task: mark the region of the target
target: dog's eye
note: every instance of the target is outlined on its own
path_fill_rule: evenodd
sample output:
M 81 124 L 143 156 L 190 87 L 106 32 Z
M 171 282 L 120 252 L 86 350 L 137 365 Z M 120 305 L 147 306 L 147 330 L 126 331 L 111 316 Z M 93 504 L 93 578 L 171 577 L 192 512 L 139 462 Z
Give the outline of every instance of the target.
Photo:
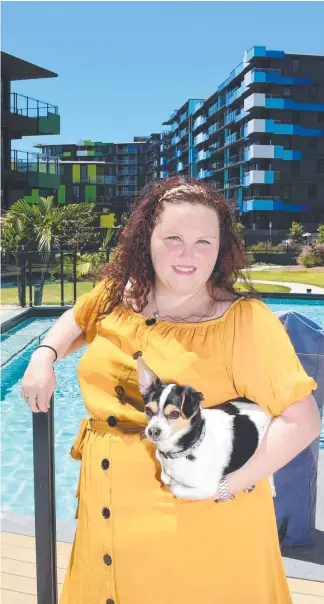
M 152 410 L 149 408 L 145 408 L 145 412 L 148 417 L 152 417 L 154 415 Z
M 176 419 L 180 417 L 180 412 L 178 411 L 173 411 L 175 412 L 172 412 L 168 415 L 168 419 Z

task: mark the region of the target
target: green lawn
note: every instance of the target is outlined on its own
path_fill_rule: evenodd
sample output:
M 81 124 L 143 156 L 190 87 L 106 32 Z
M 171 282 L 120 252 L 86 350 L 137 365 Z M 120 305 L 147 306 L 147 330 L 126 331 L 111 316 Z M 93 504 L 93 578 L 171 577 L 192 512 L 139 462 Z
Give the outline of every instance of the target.
M 251 280 L 266 280 L 290 282 L 303 283 L 311 285 L 315 285 L 324 288 L 324 272 L 310 272 L 306 270 L 295 271 L 273 270 L 263 270 L 261 271 L 253 271 L 249 273 Z
M 257 291 L 264 292 L 270 292 L 275 293 L 280 292 L 289 293 L 291 289 L 285 286 L 275 285 L 270 285 L 259 283 L 253 283 L 254 286 Z M 234 288 L 240 291 L 246 291 L 247 288 L 244 285 L 244 283 L 238 283 Z
M 60 283 L 49 283 L 44 285 L 43 304 L 48 305 L 60 305 L 61 297 Z M 18 304 L 17 287 L 13 287 L 9 288 L 1 288 L 1 304 Z M 65 304 L 73 304 L 73 283 L 64 283 L 64 300 Z M 92 282 L 79 282 L 77 285 L 77 296 L 92 290 Z M 29 288 L 26 286 L 26 304 L 29 305 Z M 34 290 L 33 292 L 33 301 L 34 299 Z
M 48 283 L 44 285 L 43 304 L 48 305 L 60 305 L 61 300 L 60 293 L 60 283 Z M 1 304 L 5 304 L 18 305 L 17 287 L 13 287 L 9 288 L 1 288 Z M 265 292 L 287 292 L 291 291 L 287 287 L 283 286 L 260 284 L 255 283 L 255 286 L 258 291 Z M 73 304 L 73 283 L 64 283 L 64 300 L 65 304 Z M 84 293 L 91 291 L 92 287 L 92 283 L 88 281 L 77 283 L 77 297 Z M 237 283 L 237 289 L 244 291 L 245 288 L 243 283 Z M 26 291 L 26 302 L 29 306 L 29 289 L 27 286 Z M 34 299 L 34 290 L 33 292 L 33 301 Z

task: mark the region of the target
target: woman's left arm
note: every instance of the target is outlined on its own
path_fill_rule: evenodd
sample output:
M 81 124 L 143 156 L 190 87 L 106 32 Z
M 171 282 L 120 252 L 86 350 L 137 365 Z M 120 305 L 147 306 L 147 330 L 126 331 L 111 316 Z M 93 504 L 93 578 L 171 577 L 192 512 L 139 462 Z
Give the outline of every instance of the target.
M 321 418 L 314 398 L 311 394 L 286 408 L 280 416 L 273 419 L 260 445 L 252 456 L 243 467 L 227 475 L 227 479 L 230 491 L 233 495 L 269 476 L 284 466 L 316 439 L 321 434 Z

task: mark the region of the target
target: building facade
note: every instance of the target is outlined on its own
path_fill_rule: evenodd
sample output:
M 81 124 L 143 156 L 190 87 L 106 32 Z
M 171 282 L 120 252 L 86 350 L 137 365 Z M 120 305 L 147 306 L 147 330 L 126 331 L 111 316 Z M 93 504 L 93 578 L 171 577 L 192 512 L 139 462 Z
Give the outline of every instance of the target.
M 189 100 L 164 123 L 170 127 L 167 148 L 161 145 L 161 178 L 174 174 L 187 174 L 208 183 L 227 197 L 236 199 L 237 215 L 248 229 L 266 229 L 270 226 L 274 229 L 288 228 L 293 220 L 301 221 L 307 229 L 316 229 L 318 224 L 324 220 L 324 56 L 286 54 L 282 51 L 268 50 L 264 47 L 254 47 L 245 53 L 243 60 L 208 99 Z
M 60 134 L 60 118 L 57 106 L 25 96 L 11 90 L 11 81 L 20 81 L 30 79 L 36 79 L 57 77 L 57 74 L 6 53 L 1 52 L 1 82 L 2 86 L 1 105 L 2 120 L 1 129 L 2 152 L 1 157 L 2 184 L 1 189 L 1 206 L 5 209 L 18 199 L 23 197 L 30 201 L 38 199 L 41 188 L 46 196 L 55 194 L 58 189 L 60 182 L 57 159 L 43 158 L 38 154 L 14 149 L 11 141 L 28 136 L 34 136 L 56 134 Z
M 133 142 L 117 143 L 106 143 L 98 141 L 80 140 L 78 144 L 68 144 L 58 145 L 40 144 L 36 146 L 41 149 L 42 158 L 50 157 L 58 159 L 61 183 L 57 193 L 57 204 L 88 202 L 97 204 L 95 210 L 98 215 L 98 227 L 105 228 L 116 225 L 122 213 L 129 211 L 132 201 L 145 183 L 145 159 L 148 137 L 134 137 Z

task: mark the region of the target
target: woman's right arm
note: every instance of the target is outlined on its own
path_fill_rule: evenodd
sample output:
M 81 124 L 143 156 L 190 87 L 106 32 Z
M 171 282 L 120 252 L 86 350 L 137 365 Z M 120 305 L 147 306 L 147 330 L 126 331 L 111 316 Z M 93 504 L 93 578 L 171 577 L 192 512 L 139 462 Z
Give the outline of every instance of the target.
M 56 386 L 53 364 L 55 357 L 54 352 L 48 348 L 39 348 L 34 351 L 32 355 L 21 384 L 21 395 L 23 399 L 29 398 L 27 403 L 32 411 L 36 413 L 41 412 L 47 412 L 50 405 L 50 400 Z M 74 314 L 74 310 L 71 309 L 67 311 L 58 319 L 47 333 L 41 343 L 51 346 L 57 351 L 58 359 L 65 357 L 82 347 L 86 344 L 85 334 L 75 321 Z

